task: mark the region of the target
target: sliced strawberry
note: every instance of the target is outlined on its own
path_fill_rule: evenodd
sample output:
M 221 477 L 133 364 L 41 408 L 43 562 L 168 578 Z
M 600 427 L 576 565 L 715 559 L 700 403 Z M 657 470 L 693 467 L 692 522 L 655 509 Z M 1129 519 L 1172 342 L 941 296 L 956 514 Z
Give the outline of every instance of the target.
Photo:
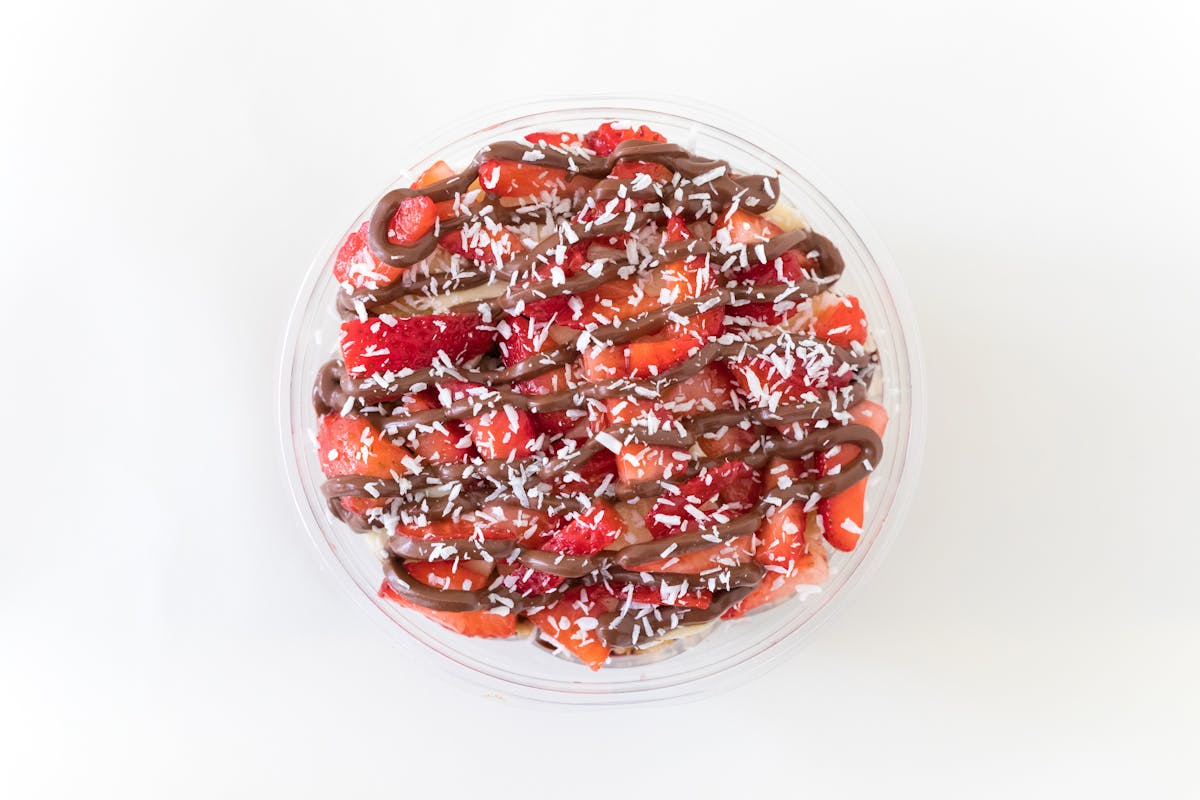
M 510 613 L 502 616 L 488 611 L 452 612 L 437 611 L 423 607 L 404 598 L 395 592 L 385 581 L 380 587 L 379 596 L 392 601 L 405 608 L 417 611 L 451 631 L 468 636 L 486 638 L 507 638 L 516 634 L 516 616 Z
M 485 561 L 474 562 L 463 560 L 454 561 L 412 562 L 405 564 L 406 571 L 417 580 L 429 586 L 443 590 L 469 591 L 482 589 L 488 585 L 491 568 Z
M 474 451 L 467 437 L 467 433 L 461 424 L 453 420 L 447 420 L 428 426 L 423 426 L 407 438 L 414 453 L 433 463 L 452 463 L 470 460 Z M 431 389 L 427 391 L 406 395 L 401 402 L 406 413 L 413 414 L 441 407 Z
M 502 197 L 510 197 L 525 200 L 538 200 L 550 196 L 562 196 L 590 189 L 596 180 L 583 176 L 570 174 L 565 170 L 541 166 L 535 162 L 490 160 L 479 165 L 479 183 L 485 190 Z
M 466 228 L 443 235 L 439 240 L 439 244 L 446 250 L 484 265 L 494 265 L 508 260 L 511 256 L 524 250 L 524 245 L 518 235 L 506 228 L 501 227 L 493 229 L 481 225 L 476 227 Z
M 752 535 L 747 535 L 699 550 L 639 564 L 630 568 L 635 571 L 658 572 L 667 572 L 679 574 L 703 574 L 726 567 L 736 566 L 753 560 L 755 549 Z
M 560 316 L 559 323 L 575 328 L 581 328 L 593 325 L 607 325 L 619 320 L 628 319 L 658 307 L 658 303 L 648 295 L 639 284 L 631 280 L 618 279 L 606 283 L 589 292 L 580 295 L 581 309 L 579 316 Z
M 673 415 L 668 411 L 657 401 L 622 397 L 605 399 L 609 424 L 625 424 L 640 423 L 655 427 L 668 423 L 674 419 Z
M 445 541 L 471 538 L 477 534 L 478 527 L 471 517 L 464 517 L 457 519 L 436 520 L 424 525 L 398 524 L 396 532 L 400 535 L 414 539 L 428 541 Z M 486 538 L 506 539 L 515 538 L 515 535 L 497 535 Z
M 358 377 L 409 368 L 418 369 L 429 366 L 443 352 L 455 365 L 484 353 L 489 349 L 495 337 L 495 328 L 483 325 L 481 317 L 475 314 L 449 314 L 398 318 L 388 316 L 348 320 L 342 324 L 341 349 L 348 374 Z
M 722 519 L 730 520 L 750 510 L 761 492 L 756 472 L 743 461 L 729 461 L 716 466 L 677 487 L 679 491 L 662 493 L 651 508 L 645 519 L 647 529 L 655 539 L 717 525 Z
M 712 592 L 707 589 L 700 589 L 683 592 L 668 593 L 664 595 L 658 586 L 635 586 L 630 588 L 622 587 L 616 590 L 619 601 L 631 596 L 632 602 L 656 605 L 666 605 L 675 607 L 703 609 L 708 608 L 712 600 Z
M 769 571 L 760 584 L 746 597 L 739 603 L 722 615 L 722 619 L 731 619 L 739 617 L 755 608 L 785 599 L 795 594 L 802 585 L 819 585 L 825 582 L 829 576 L 828 559 L 823 546 L 818 540 L 809 542 L 808 551 L 794 561 L 790 572 L 782 572 Z
M 400 276 L 402 270 L 381 264 L 371 251 L 368 242 L 368 234 L 369 222 L 364 222 L 359 229 L 349 234 L 336 255 L 333 270 L 334 277 L 340 284 L 347 284 L 356 289 L 381 287 L 390 283 Z
M 512 317 L 508 322 L 505 336 L 500 343 L 501 356 L 506 366 L 512 366 L 533 356 L 554 349 L 558 344 L 550 335 L 550 324 L 521 317 Z M 514 383 L 514 389 L 528 395 L 542 395 L 569 388 L 567 368 L 561 367 L 546 373 Z M 566 433 L 576 427 L 577 421 L 566 410 L 532 414 L 533 421 L 537 431 L 550 434 Z
M 616 123 L 608 122 L 602 124 L 596 129 L 585 134 L 583 138 L 585 146 L 601 156 L 609 156 L 621 142 L 634 139 L 655 142 L 663 142 L 668 141 L 662 135 L 644 125 L 635 128 L 626 126 L 618 127 Z
M 556 485 L 560 487 L 567 492 L 576 492 L 594 490 L 603 484 L 606 479 L 617 474 L 617 463 L 615 454 L 606 449 L 599 452 L 584 464 L 576 468 L 573 475 L 563 476 L 555 481 Z
M 818 509 L 826 542 L 839 550 L 848 551 L 855 549 L 862 532 L 865 515 L 865 497 L 867 482 L 865 478 L 837 495 L 819 500 Z M 863 401 L 849 410 L 854 421 L 869 427 L 882 437 L 889 419 L 885 407 L 870 401 Z M 842 445 L 835 454 L 824 456 L 821 460 L 821 472 L 826 475 L 836 468 L 844 468 L 858 455 L 859 449 L 852 445 Z
M 481 508 L 475 515 L 475 521 L 484 537 L 488 539 L 516 539 L 528 546 L 540 547 L 552 532 L 561 526 L 561 518 L 536 509 L 528 509 L 516 504 L 502 503 L 492 503 Z
M 783 229 L 761 216 L 747 211 L 739 207 L 728 212 L 722 217 L 719 227 L 713 234 L 718 241 L 724 241 L 726 234 L 731 242 L 745 244 L 749 247 L 766 241 L 783 233 Z
M 555 146 L 566 146 L 578 144 L 581 140 L 577 134 L 564 132 L 537 132 L 525 135 L 525 140 L 534 144 L 541 144 Z
M 681 363 L 700 349 L 701 345 L 696 339 L 687 334 L 676 338 L 662 339 L 655 337 L 646 337 L 628 344 L 628 376 L 635 378 L 645 378 L 654 377 Z
M 439 160 L 422 172 L 420 176 L 411 184 L 411 188 L 425 188 L 433 184 L 447 179 L 457 174 L 445 161 Z
M 473 442 L 480 455 L 486 459 L 502 459 L 511 460 L 525 457 L 533 453 L 536 447 L 537 432 L 531 416 L 527 411 L 506 405 L 502 408 L 491 410 L 469 420 L 466 424 Z
M 556 588 L 564 582 L 563 577 L 532 568 L 518 562 L 513 565 L 504 579 L 503 585 L 512 592 L 525 596 L 534 596 L 546 593 Z
M 606 502 L 597 499 L 593 501 L 592 507 L 552 534 L 545 545 L 545 549 L 555 552 L 571 555 L 593 555 L 608 546 L 626 533 L 626 525 L 614 508 Z
M 608 177 L 625 180 L 631 180 L 640 175 L 647 175 L 653 182 L 664 183 L 671 180 L 673 173 L 663 165 L 651 162 L 633 161 L 622 161 L 615 164 Z
M 437 213 L 433 201 L 422 195 L 403 199 L 399 204 L 389 224 L 388 239 L 392 244 L 412 246 L 432 230 L 437 219 Z
M 583 376 L 589 381 L 597 383 L 628 376 L 628 357 L 626 348 L 621 346 L 615 347 L 589 347 L 582 352 L 580 363 Z
M 761 542 L 756 550 L 755 558 L 760 564 L 788 569 L 808 552 L 804 538 L 807 516 L 804 512 L 802 502 L 793 501 L 770 512 L 770 516 L 765 520 L 758 533 Z M 780 486 L 785 488 L 802 479 L 805 471 L 802 463 L 796 460 L 777 459 L 773 459 L 764 473 L 765 489 L 769 491 Z
M 598 615 L 615 608 L 616 602 L 611 593 L 597 586 L 592 586 L 570 591 L 564 598 L 544 610 L 529 614 L 529 618 L 542 632 L 572 653 L 594 671 L 600 669 L 608 659 L 610 651 L 596 635 Z
M 678 474 L 684 470 L 690 458 L 687 451 L 679 448 L 635 443 L 623 446 L 617 460 L 617 471 L 619 479 L 622 483 L 629 484 L 653 480 L 661 480 Z
M 741 407 L 735 384 L 723 363 L 717 362 L 708 366 L 693 376 L 668 388 L 663 395 L 663 404 L 674 414 L 685 418 L 697 414 Z M 757 434 L 751 429 L 732 425 L 710 431 L 701 436 L 698 443 L 707 456 L 714 457 L 750 448 L 757 439 Z
M 445 161 L 440 160 L 424 171 L 411 185 L 411 188 L 425 188 L 435 183 L 451 178 L 457 174 Z M 440 220 L 446 220 L 457 216 L 455 208 L 455 201 L 451 199 L 434 204 L 436 215 Z
M 741 283 L 758 286 L 791 285 L 810 279 L 816 272 L 816 262 L 790 249 L 770 263 L 757 263 L 733 276 Z M 776 325 L 786 319 L 797 306 L 797 298 L 789 298 L 778 304 L 771 302 L 757 302 L 736 307 L 732 312 L 735 317 L 756 319 L 767 325 Z
M 318 453 L 323 473 L 328 477 L 348 475 L 360 475 L 379 478 L 391 478 L 394 471 L 397 475 L 405 475 L 408 470 L 403 461 L 410 456 L 406 449 L 393 443 L 378 432 L 362 417 L 332 413 L 321 416 L 319 422 L 317 436 Z
M 854 342 L 865 343 L 867 332 L 867 321 L 856 296 L 838 296 L 831 293 L 820 295 L 814 302 L 815 316 L 813 324 L 814 334 L 843 347 L 850 347 Z

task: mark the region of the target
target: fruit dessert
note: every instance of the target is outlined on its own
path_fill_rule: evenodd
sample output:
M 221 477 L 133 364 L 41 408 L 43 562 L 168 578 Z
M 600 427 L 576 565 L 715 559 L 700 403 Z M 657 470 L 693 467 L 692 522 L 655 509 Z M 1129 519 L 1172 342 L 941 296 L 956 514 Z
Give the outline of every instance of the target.
M 378 547 L 382 568 L 380 595 L 467 637 L 526 637 L 595 669 L 785 600 L 828 578 L 830 549 L 852 550 L 862 534 L 866 482 L 881 454 L 886 412 L 869 398 L 877 362 L 859 301 L 835 290 L 845 264 L 834 244 L 780 203 L 778 176 L 739 174 L 725 161 L 692 153 L 646 126 L 606 123 L 588 132 L 540 132 L 487 146 L 461 171 L 441 161 L 380 200 L 369 220 L 348 236 L 333 259 L 342 323 L 339 353 L 316 376 L 317 446 L 331 513 Z

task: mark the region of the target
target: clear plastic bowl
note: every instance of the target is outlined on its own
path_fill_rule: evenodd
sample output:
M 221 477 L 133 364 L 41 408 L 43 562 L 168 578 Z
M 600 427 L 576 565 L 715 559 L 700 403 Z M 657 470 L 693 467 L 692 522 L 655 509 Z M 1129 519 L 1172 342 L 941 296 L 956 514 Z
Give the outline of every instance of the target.
M 660 98 L 566 98 L 515 107 L 459 122 L 387 188 L 409 184 L 419 172 L 441 158 L 452 165 L 465 165 L 484 144 L 540 130 L 584 131 L 611 119 L 644 123 L 702 155 L 726 159 L 741 173 L 779 173 L 783 198 L 802 213 L 812 228 L 833 240 L 847 263 L 839 290 L 857 295 L 866 312 L 881 360 L 882 400 L 892 420 L 884 438 L 885 454 L 869 482 L 867 517 L 858 547 L 852 553 L 831 552 L 831 578 L 821 588 L 740 620 L 715 625 L 703 639 L 688 647 L 668 647 L 594 672 L 576 662 L 556 657 L 526 640 L 475 640 L 445 630 L 421 616 L 376 596 L 382 573 L 376 556 L 365 542 L 329 514 L 319 488 L 323 480 L 315 448 L 315 416 L 311 404 L 311 389 L 317 370 L 336 350 L 340 320 L 335 311 L 336 285 L 330 268 L 340 241 L 367 218 L 379 195 L 324 248 L 309 268 L 291 314 L 281 368 L 280 392 L 281 438 L 297 509 L 324 563 L 371 614 L 411 651 L 424 651 L 454 667 L 451 671 L 500 696 L 582 705 L 628 704 L 696 697 L 742 682 L 776 664 L 816 627 L 879 560 L 900 525 L 915 483 L 925 436 L 924 380 L 914 320 L 898 276 L 882 246 L 843 199 L 832 203 L 827 180 L 815 181 L 812 168 L 799 160 L 788 145 L 762 131 L 747 131 L 748 125 L 724 112 L 690 102 Z

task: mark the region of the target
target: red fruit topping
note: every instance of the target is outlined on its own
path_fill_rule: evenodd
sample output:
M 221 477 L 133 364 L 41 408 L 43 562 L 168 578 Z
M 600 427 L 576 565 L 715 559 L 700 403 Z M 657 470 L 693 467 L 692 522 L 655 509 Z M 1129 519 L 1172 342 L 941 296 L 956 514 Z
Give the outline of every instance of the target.
M 486 638 L 506 638 L 514 635 L 516 627 L 516 616 L 512 614 L 501 615 L 487 611 L 454 612 L 436 611 L 409 601 L 398 594 L 385 582 L 380 586 L 379 595 L 405 608 L 416 611 L 452 631 L 468 636 Z
M 393 474 L 403 475 L 409 472 L 403 461 L 411 456 L 405 448 L 393 443 L 378 432 L 364 418 L 330 413 L 320 417 L 317 435 L 318 454 L 323 473 L 328 477 L 347 475 L 361 475 L 379 478 L 391 478 Z
M 346 368 L 351 376 L 364 377 L 377 373 L 427 367 L 442 353 L 453 363 L 457 364 L 486 352 L 494 340 L 495 328 L 483 326 L 481 316 L 473 314 L 451 314 L 398 318 L 387 316 L 362 320 L 354 319 L 343 322 L 341 348 Z
M 701 345 L 693 336 L 686 335 L 663 340 L 652 337 L 641 339 L 628 345 L 628 376 L 635 378 L 648 378 L 660 375 L 668 369 L 681 363 L 700 349 Z
M 768 240 L 783 233 L 783 229 L 763 217 L 738 208 L 725 214 L 717 231 L 713 232 L 717 241 L 722 241 L 724 237 L 722 231 L 727 232 L 730 240 L 735 243 L 745 244 L 749 247 Z
M 760 564 L 781 567 L 786 570 L 808 553 L 804 537 L 806 526 L 806 516 L 802 501 L 793 501 L 770 512 L 770 516 L 765 520 L 758 533 L 761 542 L 755 553 L 755 558 Z M 781 486 L 785 488 L 802 479 L 806 471 L 800 461 L 792 460 L 774 459 L 764 472 L 765 489 L 769 491 Z
M 757 472 L 743 461 L 729 461 L 716 466 L 677 487 L 679 492 L 665 492 L 654 504 L 645 519 L 647 529 L 655 539 L 717 525 L 733 519 L 750 510 L 761 493 Z
M 489 584 L 487 572 L 478 571 L 468 566 L 466 561 L 443 561 L 423 562 L 416 561 L 405 564 L 406 570 L 417 580 L 429 586 L 440 589 L 469 591 L 482 589 Z
M 616 127 L 616 123 L 608 122 L 602 124 L 596 129 L 584 134 L 584 145 L 601 156 L 609 156 L 619 143 L 632 139 L 655 142 L 666 142 L 666 138 L 644 125 L 635 128 L 629 127 Z
M 348 284 L 355 289 L 368 288 L 377 288 L 390 283 L 401 275 L 402 270 L 381 264 L 370 251 L 367 238 L 368 234 L 369 222 L 364 222 L 358 230 L 349 234 L 336 255 L 333 270 L 334 277 L 339 283 Z
M 836 495 L 819 501 L 818 509 L 826 542 L 839 550 L 848 551 L 855 548 L 862 532 L 865 512 L 865 497 L 867 478 Z M 888 415 L 884 406 L 868 401 L 863 401 L 849 410 L 854 421 L 869 427 L 882 437 L 888 421 Z M 821 472 L 826 475 L 846 466 L 858 456 L 859 448 L 852 445 L 842 445 L 836 452 L 821 457 Z
M 821 296 L 816 302 L 816 313 L 813 325 L 814 334 L 842 347 L 849 347 L 855 342 L 864 343 L 867 335 L 867 322 L 856 296 Z
M 525 140 L 534 144 L 542 144 L 554 146 L 565 146 L 579 144 L 580 138 L 577 134 L 562 132 L 536 132 L 524 136 Z
M 413 245 L 432 230 L 437 219 L 437 214 L 433 201 L 423 195 L 402 199 L 388 227 L 388 239 L 393 244 L 409 246 Z
M 450 463 L 467 461 L 475 454 L 467 436 L 467 432 L 459 422 L 452 420 L 445 420 L 421 426 L 406 439 L 414 453 L 434 463 Z M 410 414 L 441 408 L 432 389 L 424 392 L 406 395 L 402 401 L 403 409 Z
M 546 550 L 571 555 L 593 555 L 611 544 L 626 532 L 626 525 L 612 506 L 602 500 L 595 500 L 591 508 L 551 535 L 545 546 Z
M 519 236 L 506 228 L 500 227 L 488 229 L 485 225 L 477 228 L 466 228 L 443 235 L 438 241 L 441 246 L 451 252 L 485 265 L 494 265 L 507 261 L 511 256 L 526 249 Z
M 533 453 L 536 448 L 537 433 L 530 414 L 522 409 L 507 405 L 501 408 L 491 410 L 469 420 L 467 424 L 471 437 L 480 455 L 486 459 L 501 459 L 512 460 L 525 457 Z
M 612 594 L 597 586 L 591 586 L 568 592 L 560 601 L 545 609 L 528 615 L 544 634 L 572 653 L 594 671 L 600 669 L 607 660 L 610 652 L 596 634 L 598 615 L 616 607 L 616 601 Z
M 664 595 L 658 586 L 633 586 L 627 585 L 616 589 L 616 595 L 620 601 L 630 597 L 632 602 L 656 605 L 665 605 L 677 607 L 703 609 L 708 608 L 712 600 L 712 592 L 707 589 L 701 589 L 684 592 L 669 592 Z
M 688 553 L 668 557 L 636 565 L 631 568 L 636 571 L 659 572 L 667 572 L 681 574 L 701 574 L 726 567 L 735 566 L 749 562 L 754 556 L 753 535 L 747 535 L 706 548 Z
M 526 162 L 491 160 L 481 164 L 479 168 L 479 184 L 486 190 L 502 197 L 531 198 L 538 198 L 544 195 L 556 195 L 562 192 L 570 182 L 569 174 L 564 170 L 540 166 L 535 162 Z

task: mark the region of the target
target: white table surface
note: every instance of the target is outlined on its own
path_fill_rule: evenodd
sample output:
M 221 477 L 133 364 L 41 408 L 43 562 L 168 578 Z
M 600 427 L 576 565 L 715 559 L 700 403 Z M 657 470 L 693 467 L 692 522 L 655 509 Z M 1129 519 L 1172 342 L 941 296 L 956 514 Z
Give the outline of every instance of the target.
M 700 796 L 973 797 L 1196 796 L 1200 708 L 1200 528 L 1189 511 L 1199 492 L 1196 336 L 1200 301 L 1197 11 L 1182 4 L 1008 4 L 981 11 L 959 3 L 823 4 L 780 12 L 746 1 L 689 14 L 639 4 L 566 2 L 483 13 L 455 4 L 13 4 L 0 22 L 0 229 L 5 287 L 0 296 L 7 369 L 2 396 L 5 508 L 0 576 L 0 796 L 98 797 L 521 797 L 554 786 L 566 797 L 606 797 L 670 786 Z M 412 664 L 318 567 L 288 498 L 274 430 L 275 373 L 285 316 L 312 253 L 412 157 L 411 144 L 474 106 L 547 93 L 642 90 L 695 94 L 794 139 L 855 199 L 887 243 L 906 279 L 922 327 L 929 378 L 930 432 L 922 484 L 907 525 L 872 581 L 790 661 L 762 679 L 698 705 L 589 714 L 540 713 L 466 693 Z M 585 38 L 566 35 L 564 25 L 595 27 Z M 676 767 L 649 769 L 645 753 Z

